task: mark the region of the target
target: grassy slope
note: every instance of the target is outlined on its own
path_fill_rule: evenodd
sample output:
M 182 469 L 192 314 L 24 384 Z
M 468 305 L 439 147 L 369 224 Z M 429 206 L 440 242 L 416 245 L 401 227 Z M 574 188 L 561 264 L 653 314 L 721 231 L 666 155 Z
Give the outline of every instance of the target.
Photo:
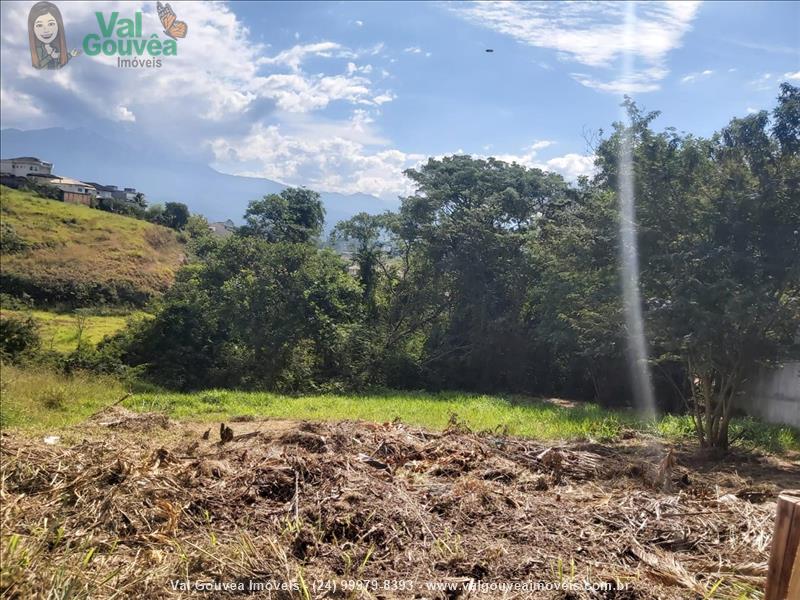
M 43 349 L 66 353 L 73 351 L 77 348 L 79 339 L 79 324 L 83 321 L 82 341 L 91 345 L 95 345 L 105 337 L 122 329 L 130 318 L 146 318 L 146 313 L 140 312 L 135 312 L 125 315 L 88 315 L 81 317 L 76 313 L 59 313 L 40 310 L 23 311 L 5 310 L 0 310 L 0 316 L 14 316 L 20 318 L 30 315 L 38 322 Z
M 125 291 L 124 297 L 149 297 L 164 291 L 170 284 L 183 258 L 183 249 L 174 232 L 166 228 L 135 219 L 84 207 L 41 198 L 33 194 L 0 186 L 0 207 L 3 223 L 11 226 L 15 232 L 29 247 L 24 252 L 2 255 L 3 279 L 40 290 L 52 300 L 59 290 L 82 285 L 90 296 L 96 289 L 113 289 Z
M 620 435 L 624 427 L 645 431 L 671 440 L 691 436 L 691 424 L 687 417 L 666 416 L 656 423 L 643 423 L 630 413 L 603 409 L 593 404 L 566 406 L 540 401 L 470 394 L 389 393 L 358 396 L 330 395 L 294 398 L 267 393 L 209 390 L 190 394 L 162 393 L 137 393 L 124 402 L 124 406 L 137 411 L 164 411 L 173 418 L 210 421 L 227 420 L 234 416 L 264 417 L 329 421 L 348 419 L 384 422 L 398 418 L 407 423 L 438 429 L 446 427 L 452 413 L 473 430 L 506 430 L 509 434 L 546 440 L 569 439 L 611 440 Z M 80 375 L 70 378 L 43 371 L 35 371 L 3 366 L 2 425 L 42 431 L 76 423 L 122 397 L 127 392 L 122 384 L 109 378 Z M 732 425 L 734 435 L 747 428 L 745 440 L 757 447 L 772 451 L 800 451 L 800 430 L 765 424 L 750 420 L 735 420 Z

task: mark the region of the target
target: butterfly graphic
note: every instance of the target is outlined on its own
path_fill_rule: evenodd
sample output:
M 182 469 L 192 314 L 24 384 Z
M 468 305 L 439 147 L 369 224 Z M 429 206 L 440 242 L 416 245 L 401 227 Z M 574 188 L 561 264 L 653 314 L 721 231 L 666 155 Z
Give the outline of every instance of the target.
M 188 29 L 187 24 L 183 21 L 178 21 L 175 13 L 169 3 L 162 5 L 161 2 L 157 2 L 157 10 L 159 18 L 164 28 L 164 32 L 170 37 L 174 39 L 185 37 Z

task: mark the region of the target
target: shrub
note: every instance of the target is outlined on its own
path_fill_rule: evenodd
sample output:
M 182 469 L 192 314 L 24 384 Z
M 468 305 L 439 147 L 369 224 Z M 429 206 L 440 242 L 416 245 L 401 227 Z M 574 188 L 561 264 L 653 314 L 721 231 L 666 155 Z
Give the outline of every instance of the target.
M 18 235 L 14 227 L 10 223 L 4 222 L 0 224 L 0 252 L 7 254 L 13 254 L 25 251 L 28 247 L 28 243 Z
M 63 410 L 66 405 L 66 389 L 62 386 L 45 388 L 38 397 L 39 402 L 41 403 L 43 407 L 49 410 Z
M 37 351 L 41 344 L 37 322 L 30 316 L 25 317 L 5 316 L 0 318 L 0 357 L 4 360 L 14 362 Z

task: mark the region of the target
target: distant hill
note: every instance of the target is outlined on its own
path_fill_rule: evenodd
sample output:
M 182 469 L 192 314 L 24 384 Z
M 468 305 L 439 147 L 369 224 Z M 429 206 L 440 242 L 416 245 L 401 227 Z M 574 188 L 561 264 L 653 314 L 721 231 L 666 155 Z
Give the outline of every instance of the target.
M 183 247 L 174 231 L 151 223 L 98 210 L 45 199 L 33 194 L 0 186 L 0 215 L 2 219 L 2 247 L 0 281 L 4 293 L 19 296 L 24 292 L 40 303 L 48 304 L 61 303 L 77 306 L 93 305 L 101 303 L 141 305 L 166 290 L 172 282 L 176 271 L 184 259 Z
M 185 202 L 193 212 L 204 214 L 211 222 L 231 219 L 240 223 L 249 202 L 266 194 L 282 191 L 286 186 L 269 179 L 229 175 L 219 172 L 204 164 L 180 159 L 155 144 L 135 143 L 122 136 L 105 137 L 85 128 L 70 129 L 51 128 L 38 130 L 3 129 L 0 133 L 0 143 L 3 158 L 31 155 L 54 163 L 54 173 L 83 180 L 134 188 L 145 193 L 150 204 L 171 201 Z M 326 212 L 326 230 L 332 229 L 335 224 L 360 212 L 380 213 L 397 207 L 397 202 L 389 202 L 367 194 L 347 195 L 316 190 L 321 193 Z

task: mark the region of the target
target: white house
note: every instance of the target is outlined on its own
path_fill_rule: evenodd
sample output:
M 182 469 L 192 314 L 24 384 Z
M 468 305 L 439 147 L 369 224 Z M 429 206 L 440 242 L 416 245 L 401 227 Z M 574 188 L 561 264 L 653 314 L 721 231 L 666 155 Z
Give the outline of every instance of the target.
M 30 175 L 48 175 L 52 173 L 53 164 L 38 159 L 34 157 L 18 157 L 16 158 L 4 159 L 0 160 L 0 173 L 13 175 L 19 177 L 26 177 Z
M 97 193 L 97 197 L 100 199 L 113 199 L 115 194 L 118 190 L 117 186 L 111 185 L 105 185 L 94 182 L 85 182 L 92 186 L 96 189 Z
M 93 185 L 77 180 L 71 178 L 53 175 L 45 176 L 39 176 L 31 175 L 30 178 L 42 184 L 55 187 L 62 191 L 62 199 L 66 202 L 76 204 L 81 204 L 91 206 L 98 195 L 97 190 Z

